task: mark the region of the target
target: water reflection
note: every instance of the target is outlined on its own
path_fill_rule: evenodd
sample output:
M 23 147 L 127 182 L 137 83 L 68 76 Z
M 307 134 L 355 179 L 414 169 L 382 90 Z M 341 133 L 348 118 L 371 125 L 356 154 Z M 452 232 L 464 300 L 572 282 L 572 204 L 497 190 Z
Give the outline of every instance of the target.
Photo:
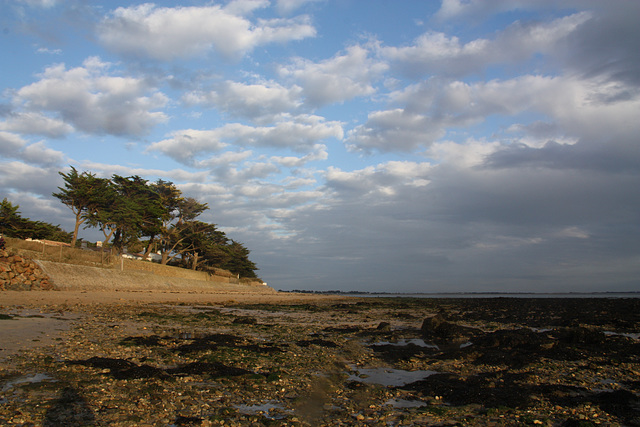
M 351 374 L 347 380 L 371 384 L 377 384 L 385 386 L 401 386 L 424 379 L 439 372 L 424 370 L 410 371 L 388 368 L 353 368 L 355 374 Z

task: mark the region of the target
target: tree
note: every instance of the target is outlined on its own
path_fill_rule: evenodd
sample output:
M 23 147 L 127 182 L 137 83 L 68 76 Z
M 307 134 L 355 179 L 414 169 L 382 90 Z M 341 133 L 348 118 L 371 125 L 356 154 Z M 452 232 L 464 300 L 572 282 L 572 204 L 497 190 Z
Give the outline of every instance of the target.
M 19 205 L 15 206 L 5 197 L 0 205 L 0 232 L 9 237 L 25 238 L 21 236 L 24 234 L 25 222 L 18 211 Z
M 202 266 L 214 267 L 218 267 L 227 260 L 228 255 L 223 248 L 229 241 L 224 232 L 218 230 L 214 224 L 194 220 L 185 222 L 178 228 L 184 250 L 182 252 L 182 258 L 184 266 L 195 270 Z
M 119 220 L 119 214 L 120 208 L 117 203 L 118 201 L 118 195 L 112 182 L 107 179 L 103 179 L 100 184 L 101 188 L 98 199 L 91 209 L 86 212 L 86 224 L 85 228 L 92 227 L 100 228 L 104 236 L 104 244 L 108 243 L 116 231 Z
M 65 182 L 65 187 L 58 187 L 61 192 L 52 194 L 58 198 L 74 212 L 76 219 L 73 241 L 77 239 L 78 227 L 84 223 L 86 227 L 98 227 L 105 236 L 105 243 L 111 242 L 119 252 L 126 246 L 139 248 L 144 242 L 147 246 L 145 256 L 149 255 L 152 250 L 159 250 L 162 255 L 162 265 L 179 258 L 181 263 L 188 268 L 226 268 L 244 277 L 255 277 L 256 266 L 248 258 L 249 251 L 240 243 L 231 240 L 213 224 L 199 221 L 198 217 L 209 207 L 190 197 L 184 197 L 181 192 L 172 182 L 160 180 L 152 184 L 138 176 L 122 177 L 114 174 L 111 179 L 98 178 L 88 172 L 79 173 L 72 166 L 69 174 L 60 173 Z M 13 211 L 7 207 L 5 216 L 10 217 Z M 149 240 L 143 241 L 144 236 Z
M 220 266 L 221 267 L 234 273 L 239 275 L 241 277 L 256 278 L 255 270 L 258 269 L 254 263 L 250 261 L 248 256 L 250 252 L 245 246 L 238 242 L 231 240 L 231 243 L 224 248 L 228 254 L 228 260 Z
M 160 196 L 148 185 L 146 180 L 138 176 L 124 177 L 113 175 L 112 181 L 116 195 L 115 204 L 106 211 L 112 215 L 110 217 L 115 228 L 113 245 L 121 251 L 130 241 L 135 241 L 144 236 L 153 237 L 161 231 L 162 219 L 167 213 L 160 201 Z
M 68 173 L 59 172 L 65 182 L 64 187 L 58 187 L 60 192 L 51 194 L 57 198 L 65 205 L 71 209 L 75 216 L 75 225 L 71 242 L 71 246 L 75 247 L 78 236 L 79 227 L 87 220 L 91 212 L 95 211 L 100 204 L 103 194 L 105 184 L 104 179 L 96 178 L 94 174 L 85 171 L 79 174 L 75 167 L 71 167 L 71 171 Z
M 155 237 L 159 240 L 157 245 L 162 257 L 161 263 L 165 264 L 172 259 L 180 255 L 189 250 L 189 245 L 184 242 L 185 234 L 180 232 L 185 228 L 185 224 L 193 221 L 203 212 L 208 209 L 207 203 L 198 203 L 194 198 L 184 198 L 181 191 L 171 182 L 160 180 L 150 186 L 159 196 L 161 204 L 165 211 L 162 219 L 162 223 L 158 235 L 151 237 L 149 241 L 149 248 L 146 254 L 147 256 L 154 242 Z
M 18 210 L 20 205 L 14 205 L 5 198 L 0 204 L 0 233 L 9 237 L 24 239 L 28 238 L 52 240 L 66 242 L 70 242 L 72 234 L 62 230 L 58 224 L 57 226 L 41 221 L 32 221 L 27 218 L 23 218 Z

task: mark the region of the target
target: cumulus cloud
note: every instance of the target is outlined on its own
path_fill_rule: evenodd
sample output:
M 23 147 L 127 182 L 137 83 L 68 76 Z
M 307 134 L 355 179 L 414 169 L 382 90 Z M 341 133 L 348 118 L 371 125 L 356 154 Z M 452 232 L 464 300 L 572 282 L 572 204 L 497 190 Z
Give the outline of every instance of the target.
M 52 149 L 48 148 L 44 142 L 39 142 L 30 144 L 18 135 L 13 133 L 0 131 L 0 153 L 3 157 L 8 158 L 19 159 L 35 165 L 48 166 L 56 166 L 62 164 L 64 157 L 63 153 Z
M 526 75 L 514 79 L 479 82 L 470 84 L 458 81 L 449 82 L 433 79 L 409 86 L 390 95 L 390 101 L 404 107 L 370 113 L 367 122 L 350 130 L 346 143 L 353 149 L 367 151 L 409 151 L 429 146 L 444 136 L 449 129 L 460 128 L 479 123 L 494 115 L 513 117 L 526 111 L 533 111 L 546 116 L 556 125 L 560 125 L 568 137 L 610 138 L 612 134 L 626 133 L 639 127 L 632 116 L 635 109 L 640 107 L 640 96 L 609 103 L 607 97 L 618 90 L 614 85 L 601 85 L 598 81 L 567 77 L 553 77 Z
M 165 61 L 181 58 L 186 58 L 213 51 L 229 58 L 240 56 L 258 46 L 270 43 L 304 39 L 315 35 L 315 30 L 308 17 L 302 16 L 286 19 L 260 20 L 253 22 L 243 16 L 257 8 L 265 7 L 268 3 L 263 1 L 234 1 L 225 8 L 218 5 L 198 7 L 178 7 L 172 8 L 158 7 L 150 3 L 129 7 L 120 7 L 102 21 L 98 29 L 99 39 L 106 47 L 118 53 L 128 56 L 142 56 Z
M 0 132 L 0 153 L 5 157 L 13 157 L 26 145 L 26 141 L 18 135 L 13 133 L 7 132 Z
M 16 91 L 14 102 L 26 110 L 51 113 L 60 118 L 45 119 L 36 114 L 29 117 L 35 120 L 35 125 L 57 125 L 57 132 L 69 129 L 55 120 L 62 120 L 80 130 L 88 133 L 138 136 L 146 134 L 151 127 L 166 120 L 167 116 L 163 112 L 153 111 L 164 107 L 167 102 L 166 96 L 148 85 L 144 79 L 131 77 L 113 76 L 108 74 L 110 64 L 103 62 L 99 58 L 93 57 L 84 61 L 82 67 L 67 69 L 63 63 L 49 67 L 40 76 L 40 80 Z M 22 116 L 23 120 L 29 116 Z
M 269 147 L 287 149 L 304 152 L 312 149 L 319 141 L 330 138 L 342 139 L 343 135 L 342 125 L 338 122 L 328 122 L 317 116 L 297 116 L 291 120 L 278 122 L 272 126 L 251 126 L 238 123 L 231 123 L 212 130 L 196 130 L 190 129 L 173 132 L 168 139 L 153 143 L 148 147 L 148 151 L 159 151 L 181 162 L 191 163 L 195 158 L 203 154 L 219 151 L 231 144 L 242 147 Z
M 52 138 L 59 138 L 69 134 L 75 129 L 72 126 L 59 119 L 52 118 L 36 112 L 17 112 L 12 114 L 4 121 L 0 123 L 0 130 L 3 130 L 25 134 L 43 135 Z
M 311 152 L 301 157 L 295 156 L 273 156 L 269 159 L 274 162 L 282 166 L 287 167 L 301 167 L 305 165 L 309 162 L 315 161 L 324 160 L 328 159 L 328 155 L 327 148 L 325 144 L 315 144 Z
M 43 141 L 28 145 L 24 150 L 22 157 L 30 163 L 42 165 L 57 166 L 62 165 L 65 157 L 63 153 L 59 151 L 48 148 Z
M 405 75 L 416 77 L 433 74 L 445 74 L 451 76 L 460 76 L 482 72 L 488 65 L 518 63 L 527 59 L 534 54 L 548 54 L 554 52 L 560 43 L 581 27 L 592 15 L 587 12 L 580 12 L 548 22 L 540 22 L 530 23 L 516 22 L 498 34 L 495 39 L 476 39 L 463 44 L 458 37 L 438 32 L 428 32 L 417 38 L 413 45 L 404 47 L 381 47 L 381 54 Z
M 371 112 L 368 116 L 367 122 L 349 131 L 345 142 L 348 148 L 355 151 L 362 151 L 370 153 L 374 151 L 385 152 L 395 151 L 406 152 L 412 151 L 422 146 L 427 146 L 445 135 L 444 128 L 428 116 L 409 112 L 400 108 L 391 110 Z
M 0 162 L 0 186 L 8 190 L 6 196 L 14 203 L 20 204 L 19 200 L 14 200 L 13 193 L 26 193 L 43 197 L 49 198 L 57 185 L 63 185 L 57 172 L 57 168 L 47 167 L 37 164 L 30 164 L 20 160 Z
M 293 112 L 301 106 L 301 96 L 302 90 L 298 85 L 287 88 L 275 82 L 268 82 L 257 84 L 248 84 L 232 81 L 226 81 L 217 85 L 210 91 L 192 91 L 183 97 L 183 103 L 202 105 L 214 107 L 233 116 L 237 116 L 251 119 L 257 122 L 266 122 L 274 120 L 281 114 Z
M 295 81 L 302 88 L 307 104 L 314 107 L 345 101 L 356 97 L 374 94 L 376 90 L 373 85 L 387 68 L 387 64 L 370 57 L 370 53 L 365 47 L 355 45 L 348 48 L 344 54 L 339 54 L 327 60 L 315 63 L 298 57 L 292 64 L 280 68 L 279 72 L 281 77 Z

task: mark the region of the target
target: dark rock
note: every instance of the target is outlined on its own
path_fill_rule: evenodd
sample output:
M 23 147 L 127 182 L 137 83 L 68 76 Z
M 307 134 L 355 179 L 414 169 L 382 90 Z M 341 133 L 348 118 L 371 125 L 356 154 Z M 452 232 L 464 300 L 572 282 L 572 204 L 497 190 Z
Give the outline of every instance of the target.
M 257 319 L 253 317 L 246 316 L 242 316 L 234 319 L 233 323 L 236 324 L 254 325 L 257 324 Z
M 178 416 L 175 421 L 174 424 L 177 426 L 202 425 L 203 419 L 199 417 L 194 417 Z
M 130 379 L 153 378 L 165 378 L 169 376 L 161 369 L 147 365 L 138 365 L 132 362 L 122 359 L 99 357 L 93 357 L 85 360 L 70 361 L 69 364 L 74 364 L 88 366 L 100 369 L 109 369 L 112 376 L 117 379 Z
M 421 329 L 423 336 L 437 342 L 447 343 L 464 341 L 480 332 L 478 329 L 459 325 L 448 321 L 440 314 L 436 315 L 425 319 L 422 324 Z
M 376 329 L 381 332 L 390 332 L 391 330 L 391 324 L 387 322 L 380 322 Z

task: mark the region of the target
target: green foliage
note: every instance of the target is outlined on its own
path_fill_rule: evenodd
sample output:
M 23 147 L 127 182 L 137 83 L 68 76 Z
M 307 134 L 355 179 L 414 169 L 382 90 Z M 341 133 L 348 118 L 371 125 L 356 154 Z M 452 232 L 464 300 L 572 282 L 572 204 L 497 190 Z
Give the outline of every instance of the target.
M 230 244 L 225 246 L 224 249 L 228 256 L 226 261 L 219 266 L 222 268 L 228 270 L 243 277 L 252 278 L 256 278 L 255 270 L 258 270 L 255 264 L 249 260 L 249 255 L 250 251 L 240 243 L 232 240 Z
M 113 175 L 111 179 L 99 178 L 89 172 L 78 173 L 72 166 L 69 173 L 60 173 L 65 183 L 54 196 L 71 209 L 77 219 L 72 241 L 77 240 L 77 232 L 80 225 L 98 228 L 103 232 L 105 243 L 109 243 L 120 252 L 126 248 L 136 251 L 146 246 L 145 257 L 155 250 L 162 255 L 162 264 L 172 263 L 187 268 L 206 270 L 221 268 L 243 277 L 256 278 L 257 267 L 248 259 L 249 251 L 241 243 L 231 240 L 214 225 L 197 219 L 208 208 L 207 204 L 182 195 L 181 191 L 171 182 L 159 180 L 153 184 L 138 176 L 125 177 Z
M 18 210 L 20 205 L 14 205 L 5 198 L 0 204 L 0 234 L 15 238 L 25 239 L 29 238 L 34 239 L 54 240 L 64 242 L 71 242 L 72 235 L 61 229 L 59 225 L 54 225 L 40 221 L 33 221 L 27 218 L 23 218 Z
M 71 167 L 71 171 L 67 174 L 59 172 L 65 183 L 64 187 L 58 187 L 60 192 L 51 194 L 72 210 L 75 216 L 75 225 L 71 245 L 74 246 L 77 240 L 79 228 L 98 207 L 105 190 L 106 180 L 95 177 L 95 175 L 88 172 L 79 173 L 74 167 Z

